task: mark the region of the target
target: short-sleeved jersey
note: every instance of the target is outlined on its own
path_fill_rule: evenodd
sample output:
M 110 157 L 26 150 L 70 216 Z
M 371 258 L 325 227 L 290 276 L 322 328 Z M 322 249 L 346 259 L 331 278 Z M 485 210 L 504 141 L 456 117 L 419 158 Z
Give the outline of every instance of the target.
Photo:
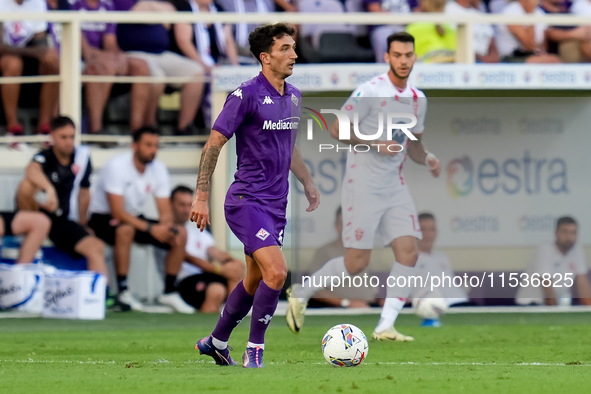
M 192 223 L 187 223 L 186 227 L 187 233 L 187 240 L 185 249 L 188 254 L 199 259 L 207 261 L 209 260 L 208 249 L 216 245 L 213 236 L 206 230 L 202 232 Z M 187 262 L 183 262 L 177 278 L 179 282 L 188 277 L 203 273 L 201 268 Z
M 90 208 L 90 213 L 111 214 L 111 209 L 108 202 L 107 193 L 124 197 L 124 210 L 133 215 L 137 215 L 141 213 L 147 200 L 151 196 L 158 198 L 170 198 L 170 178 L 168 170 L 162 162 L 155 160 L 145 166 L 144 172 L 140 173 L 134 164 L 133 152 L 129 152 L 114 157 L 107 161 L 99 174 L 96 190 L 91 201 Z
M 300 116 L 301 95 L 298 89 L 286 82 L 283 96 L 275 89 L 261 72 L 258 76 L 244 83 L 228 96 L 223 109 L 212 128 L 229 138 L 235 135 L 238 160 L 234 183 L 230 186 L 226 199 L 226 205 L 235 205 L 242 199 L 259 202 L 272 210 L 285 210 L 289 188 L 288 180 L 292 154 L 294 148 Z
M 80 183 L 81 188 L 90 188 L 90 176 L 92 172 L 92 166 L 89 158 L 85 169 L 82 169 L 75 163 L 75 159 L 76 152 L 74 151 L 68 164 L 64 166 L 58 160 L 52 148 L 40 151 L 33 157 L 32 161 L 39 164 L 43 171 L 54 187 L 59 201 L 59 208 L 53 213 L 58 217 L 68 218 L 70 211 L 70 203 L 76 177 L 81 170 L 83 170 L 84 174 Z
M 359 86 L 341 108 L 353 122 L 354 114 L 358 114 L 359 130 L 364 135 L 374 135 L 379 127 L 379 113 L 383 114 L 384 129 L 380 140 L 386 140 L 386 114 L 391 113 L 402 113 L 413 114 L 417 119 L 417 124 L 409 129 L 414 135 L 423 133 L 427 106 L 427 100 L 423 92 L 408 83 L 405 89 L 401 91 L 393 85 L 387 73 L 384 73 Z M 344 186 L 360 191 L 366 191 L 372 193 L 381 193 L 393 191 L 404 185 L 404 179 L 402 175 L 402 167 L 406 157 L 406 148 L 409 138 L 399 129 L 395 129 L 392 138 L 405 147 L 404 151 L 392 156 L 385 155 L 373 150 L 366 152 L 349 152 L 347 156 L 347 163 Z M 399 121 L 407 123 L 411 120 L 406 118 Z M 378 143 L 380 141 L 367 141 L 367 144 Z
M 454 278 L 455 274 L 449 259 L 445 253 L 436 250 L 431 253 L 420 252 L 415 267 L 415 275 L 423 277 L 423 286 L 414 288 L 411 294 L 411 298 L 429 297 L 431 291 L 430 284 L 430 277 L 438 276 L 440 279 L 442 276 L 447 277 Z M 456 287 L 448 282 L 444 282 L 440 287 L 434 288 L 443 298 L 450 299 L 457 299 L 468 298 L 466 291 L 461 287 Z
M 81 24 L 81 30 L 89 45 L 95 48 L 102 49 L 104 35 L 109 34 L 116 34 L 116 24 L 112 23 L 102 22 L 82 21 Z M 70 6 L 71 11 L 97 11 L 101 12 L 108 11 L 112 11 L 116 8 L 111 0 L 99 0 L 96 8 L 92 8 L 85 0 L 73 0 Z
M 534 273 L 539 275 L 548 274 L 552 275 L 553 284 L 558 278 L 553 275 L 559 273 L 562 277 L 562 281 L 554 284 L 562 286 L 560 287 L 552 287 L 556 298 L 571 298 L 571 287 L 568 287 L 564 284 L 570 284 L 565 279 L 565 274 L 569 274 L 569 276 L 573 281 L 577 275 L 586 275 L 589 269 L 585 260 L 585 253 L 583 247 L 579 244 L 575 244 L 566 254 L 562 254 L 554 242 L 550 242 L 538 246 L 534 256 L 525 271 L 530 279 Z M 544 304 L 543 290 L 541 286 L 537 287 L 530 286 L 520 288 L 517 293 L 516 298 L 517 303 L 522 304 L 526 304 L 535 303 Z M 524 282 L 520 277 L 520 283 Z
M 46 32 L 48 25 L 46 21 L 21 20 L 17 21 L 13 20 L 2 20 L 3 36 L 3 40 L 5 44 L 11 47 L 25 47 L 33 38 L 38 33 Z M 26 18 L 26 13 L 42 13 L 47 11 L 47 6 L 45 0 L 25 0 L 21 5 L 13 0 L 0 0 L 0 14 L 9 13 L 22 13 L 24 18 Z

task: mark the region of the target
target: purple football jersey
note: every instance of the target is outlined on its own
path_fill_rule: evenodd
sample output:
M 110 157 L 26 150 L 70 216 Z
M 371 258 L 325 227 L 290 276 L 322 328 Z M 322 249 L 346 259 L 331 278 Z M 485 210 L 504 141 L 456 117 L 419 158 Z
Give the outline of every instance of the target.
M 89 45 L 96 48 L 102 49 L 103 39 L 105 34 L 116 34 L 116 25 L 112 23 L 83 21 L 81 24 L 81 29 Z M 86 10 L 84 11 L 113 11 L 115 8 L 113 2 L 109 0 L 99 0 L 96 7 L 92 7 L 84 0 L 76 0 L 69 6 L 72 11 Z
M 295 144 L 300 116 L 301 95 L 298 89 L 286 82 L 284 96 L 280 95 L 261 72 L 258 76 L 244 83 L 228 96 L 223 109 L 212 128 L 230 139 L 235 134 L 238 160 L 234 183 L 230 186 L 226 199 L 226 205 L 235 205 L 242 199 L 259 202 L 272 210 L 285 210 L 289 188 L 289 176 L 292 154 Z

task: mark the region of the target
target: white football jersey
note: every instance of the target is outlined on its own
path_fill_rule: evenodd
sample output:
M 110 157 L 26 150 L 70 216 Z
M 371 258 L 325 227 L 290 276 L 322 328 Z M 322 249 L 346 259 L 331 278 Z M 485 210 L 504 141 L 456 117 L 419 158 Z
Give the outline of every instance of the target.
M 553 285 L 553 291 L 556 298 L 572 298 L 572 283 L 578 275 L 587 275 L 589 269 L 586 263 L 585 252 L 581 244 L 575 244 L 565 255 L 560 252 L 554 242 L 550 242 L 538 246 L 534 256 L 525 270 L 528 280 L 535 274 L 541 275 L 546 274 L 551 275 Z M 516 304 L 526 305 L 533 303 L 544 304 L 544 296 L 542 286 L 534 287 L 531 282 L 528 287 L 520 287 L 516 296 Z M 526 284 L 525 277 L 517 276 L 520 283 Z
M 111 208 L 108 202 L 107 193 L 124 197 L 124 210 L 135 216 L 140 214 L 143 210 L 146 202 L 151 195 L 157 198 L 170 198 L 170 177 L 167 167 L 157 159 L 146 165 L 144 173 L 140 173 L 135 166 L 132 152 L 128 152 L 113 157 L 106 162 L 99 174 L 96 189 L 92 197 L 89 210 L 91 213 L 106 214 L 111 214 Z
M 354 122 L 354 114 L 358 115 L 359 133 L 366 135 L 375 135 L 380 125 L 379 121 L 380 113 L 383 119 L 383 133 L 378 140 L 365 142 L 369 145 L 376 144 L 387 139 L 386 117 L 387 113 L 398 113 L 413 114 L 417 119 L 417 124 L 409 129 L 414 135 L 423 133 L 427 106 L 426 96 L 423 92 L 408 83 L 405 89 L 401 91 L 393 85 L 387 73 L 384 73 L 359 86 L 340 109 L 348 114 L 350 121 Z M 404 151 L 392 156 L 382 154 L 373 149 L 368 152 L 349 152 L 347 156 L 347 163 L 344 183 L 344 187 L 374 193 L 381 193 L 388 192 L 405 185 L 402 173 L 402 167 L 406 157 L 406 147 L 409 140 L 406 134 L 400 129 L 395 129 L 391 138 L 405 147 Z M 393 119 L 395 123 L 410 123 L 410 118 L 400 118 L 400 120 Z

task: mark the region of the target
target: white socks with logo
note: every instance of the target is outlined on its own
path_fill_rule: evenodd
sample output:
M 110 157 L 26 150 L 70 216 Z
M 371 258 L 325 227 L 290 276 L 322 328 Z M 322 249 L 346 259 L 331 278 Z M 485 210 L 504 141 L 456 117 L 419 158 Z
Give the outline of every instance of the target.
M 389 274 L 392 279 L 389 279 L 390 284 L 396 284 L 396 286 L 387 287 L 386 298 L 382 311 L 380 320 L 374 332 L 380 333 L 393 327 L 394 323 L 405 304 L 407 299 L 410 295 L 412 288 L 410 285 L 409 277 L 413 275 L 415 271 L 414 267 L 410 267 L 397 262 L 395 262 Z M 400 277 L 406 277 L 406 280 L 397 279 Z M 398 284 L 405 284 L 405 286 L 399 287 Z

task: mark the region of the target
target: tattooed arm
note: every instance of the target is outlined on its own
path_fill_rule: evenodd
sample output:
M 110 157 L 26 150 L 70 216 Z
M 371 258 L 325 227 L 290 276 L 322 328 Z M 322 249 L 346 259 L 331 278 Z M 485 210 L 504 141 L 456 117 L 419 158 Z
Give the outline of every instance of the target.
M 207 142 L 202 151 L 199 169 L 195 198 L 191 209 L 190 220 L 196 223 L 197 227 L 202 231 L 204 230 L 206 225 L 210 224 L 209 215 L 208 199 L 211 185 L 211 178 L 215 169 L 220 152 L 222 148 L 228 139 L 216 130 L 212 130 L 211 134 Z

